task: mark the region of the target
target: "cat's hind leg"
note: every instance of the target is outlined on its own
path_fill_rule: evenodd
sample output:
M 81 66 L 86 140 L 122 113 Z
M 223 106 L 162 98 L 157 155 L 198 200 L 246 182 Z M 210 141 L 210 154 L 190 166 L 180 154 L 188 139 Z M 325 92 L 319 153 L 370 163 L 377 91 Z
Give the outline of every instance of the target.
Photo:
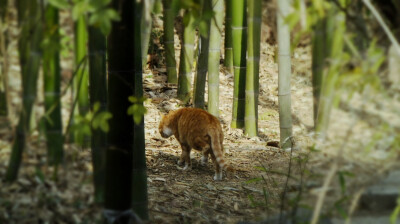
M 206 139 L 200 138 L 201 137 L 196 137 L 194 143 L 196 151 L 197 150 L 201 151 L 202 155 L 202 157 L 200 163 L 203 167 L 204 166 L 207 164 L 208 160 L 208 154 L 210 154 L 210 146 Z
M 183 170 L 190 170 L 192 167 L 190 156 L 191 149 L 188 145 L 182 144 L 182 153 L 179 161 L 178 162 L 179 165 L 183 165 L 181 164 L 185 163 Z
M 212 160 L 215 166 L 215 174 L 213 179 L 216 181 L 218 181 L 222 180 L 223 174 L 222 175 L 222 170 L 219 164 L 216 160 L 216 158 L 214 154 L 212 153 L 210 153 Z

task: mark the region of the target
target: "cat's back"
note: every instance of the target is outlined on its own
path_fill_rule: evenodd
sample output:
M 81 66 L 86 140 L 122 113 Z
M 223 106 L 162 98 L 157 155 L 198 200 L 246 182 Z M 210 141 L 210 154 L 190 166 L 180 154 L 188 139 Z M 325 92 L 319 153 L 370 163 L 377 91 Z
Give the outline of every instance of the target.
M 202 128 L 214 128 L 221 129 L 220 123 L 218 119 L 217 118 L 206 111 L 202 109 L 196 108 L 182 108 L 177 111 L 179 115 L 179 119 L 178 121 L 180 125 L 189 126 L 187 127 L 199 129 Z

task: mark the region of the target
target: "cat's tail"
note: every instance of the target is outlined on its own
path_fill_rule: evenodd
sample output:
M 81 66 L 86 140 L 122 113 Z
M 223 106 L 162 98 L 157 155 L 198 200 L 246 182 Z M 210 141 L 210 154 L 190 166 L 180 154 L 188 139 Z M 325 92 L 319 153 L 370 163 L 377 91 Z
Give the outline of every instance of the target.
M 210 131 L 211 143 L 211 147 L 214 155 L 216 159 L 216 161 L 222 169 L 228 171 L 232 171 L 233 173 L 234 169 L 231 166 L 227 164 L 224 158 L 224 152 L 223 145 L 220 139 L 219 132 L 215 131 L 216 130 L 212 130 Z

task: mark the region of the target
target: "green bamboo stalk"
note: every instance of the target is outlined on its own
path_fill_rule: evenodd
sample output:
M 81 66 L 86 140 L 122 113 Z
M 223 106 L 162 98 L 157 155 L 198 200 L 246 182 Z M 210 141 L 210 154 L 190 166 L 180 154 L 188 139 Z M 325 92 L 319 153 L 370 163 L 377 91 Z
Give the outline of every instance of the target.
M 224 4 L 223 0 L 212 0 L 212 9 L 215 14 L 214 18 L 211 19 L 210 33 L 210 37 L 208 65 L 208 112 L 217 117 L 219 117 L 219 69 L 220 61 L 221 37 L 223 28 L 224 8 Z
M 143 220 L 148 220 L 148 206 L 147 183 L 147 174 L 145 148 L 144 114 L 142 115 L 140 124 L 134 123 L 134 128 L 133 151 L 132 156 L 133 164 L 132 187 L 132 210 Z M 134 36 L 133 40 L 134 44 L 134 72 L 135 70 L 134 79 L 134 95 L 137 99 L 141 99 L 143 96 L 143 85 L 142 78 L 143 80 L 141 56 L 142 55 L 140 46 L 142 42 L 140 33 L 142 29 L 140 20 L 141 16 L 139 4 L 137 1 L 134 5 L 136 11 L 134 21 Z M 139 106 L 143 106 L 143 102 L 141 102 Z
M 19 57 L 22 77 L 23 105 L 16 131 L 11 154 L 5 178 L 6 181 L 14 181 L 17 177 L 21 162 L 23 149 L 25 148 L 26 136 L 29 133 L 30 119 L 33 106 L 36 96 L 37 84 L 36 86 L 41 57 L 41 53 L 40 44 L 42 40 L 42 24 L 40 18 L 42 13 L 36 1 L 27 1 L 19 0 L 17 1 L 18 19 L 18 23 L 21 29 L 18 45 Z
M 290 5 L 288 0 L 278 0 L 277 10 L 278 50 L 278 67 L 279 71 L 278 82 L 278 91 L 279 111 L 280 133 L 280 144 L 282 149 L 292 148 L 292 125 L 291 102 L 291 94 L 290 81 L 291 73 L 290 32 L 289 26 L 285 23 L 285 19 L 288 14 L 289 6 Z
M 233 66 L 233 61 L 232 42 L 232 0 L 225 0 L 226 4 L 225 26 L 225 39 L 224 46 L 225 44 L 224 61 L 224 65 L 228 72 L 228 73 L 232 74 L 234 73 Z
M 232 32 L 233 54 L 234 79 L 233 102 L 232 111 L 232 115 L 231 128 L 244 128 L 245 96 L 246 67 L 246 48 L 247 42 L 246 29 L 247 31 L 246 22 L 246 0 L 237 0 L 232 6 L 232 15 L 236 15 L 232 19 Z
M 155 4 L 155 0 L 145 0 L 147 1 L 142 1 L 141 6 L 142 6 L 141 21 L 141 33 L 140 31 L 142 45 L 141 43 L 142 50 L 141 48 L 141 53 L 142 60 L 141 58 L 142 64 L 142 66 L 144 69 L 147 63 L 147 57 L 151 32 L 152 24 L 152 15 L 151 15 Z
M 60 67 L 59 44 L 60 44 L 59 27 L 58 11 L 53 5 L 47 4 L 45 11 L 45 30 L 44 34 L 49 41 L 44 47 L 43 52 L 43 66 L 44 88 L 44 95 L 45 97 L 44 102 L 46 114 L 45 124 L 46 126 L 46 135 L 48 154 L 48 163 L 57 166 L 61 163 L 63 155 L 63 136 L 62 131 L 61 108 L 60 85 Z
M 74 114 L 84 116 L 88 113 L 90 105 L 89 100 L 89 93 L 88 86 L 89 78 L 87 62 L 87 43 L 88 37 L 86 23 L 85 15 L 81 15 L 77 20 L 74 27 L 75 37 L 74 42 L 75 58 L 76 76 L 74 79 L 73 93 L 77 100 L 77 107 L 74 108 Z M 90 136 L 78 136 L 74 133 L 71 134 L 71 140 L 80 144 L 84 146 L 88 146 L 90 141 Z M 83 64 L 86 66 L 78 66 L 82 61 L 84 60 Z M 76 122 L 72 117 L 72 123 Z
M 184 21 L 188 21 L 187 24 L 184 24 L 180 59 L 179 70 L 178 85 L 177 96 L 185 105 L 190 99 L 191 81 L 192 73 L 192 69 L 194 58 L 194 52 L 195 30 L 195 19 L 193 14 L 187 9 L 184 14 Z
M 178 82 L 176 65 L 175 55 L 174 40 L 174 20 L 175 16 L 172 9 L 171 10 L 171 5 L 172 1 L 170 0 L 163 0 L 163 12 L 164 24 L 163 22 L 164 30 L 164 38 L 165 54 L 167 70 L 167 74 L 168 78 L 167 82 L 170 83 L 176 83 Z
M 90 26 L 88 30 L 89 44 L 89 80 L 90 106 L 92 110 L 96 102 L 100 102 L 100 108 L 97 113 L 105 112 L 107 109 L 107 84 L 106 61 L 106 39 L 99 28 Z M 107 134 L 101 130 L 92 128 L 92 136 L 91 140 L 92 156 L 93 169 L 94 193 L 94 199 L 96 203 L 100 204 L 104 203 L 104 188 L 105 182 L 104 178 L 105 166 L 105 153 L 107 145 Z
M 247 66 L 246 77 L 246 97 L 245 104 L 246 102 L 245 113 L 245 134 L 251 137 L 258 135 L 258 106 L 259 84 L 259 68 L 260 56 L 261 22 L 261 12 L 262 4 L 261 0 L 248 0 L 248 24 L 247 61 L 246 68 Z
M 0 63 L 0 116 L 7 116 L 8 114 L 8 98 L 7 87 L 8 81 L 7 77 L 8 73 L 8 63 L 7 59 L 8 59 L 6 47 L 7 43 L 7 30 L 2 29 L 0 35 L 0 55 L 2 59 Z M 0 0 L 0 27 L 4 27 L 4 24 L 7 24 L 7 8 L 8 0 Z
M 193 101 L 194 107 L 204 109 L 205 105 L 205 101 L 204 97 L 205 93 L 205 87 L 206 77 L 208 69 L 208 58 L 209 50 L 210 20 L 207 20 L 207 34 L 200 36 L 199 46 L 200 52 L 194 81 L 193 96 Z M 203 0 L 203 7 L 202 12 L 203 14 L 208 11 L 211 11 L 211 0 Z
M 345 21 L 345 15 L 336 8 L 332 8 L 329 12 L 327 16 L 327 29 L 326 34 L 327 38 L 326 40 L 327 54 L 329 58 L 329 62 L 327 67 L 324 71 L 322 81 L 319 104 L 318 111 L 316 128 L 316 132 L 320 135 L 321 138 L 324 138 L 329 125 L 329 121 L 335 95 L 335 87 L 338 81 L 340 71 L 339 70 L 341 65 L 338 62 L 342 56 L 344 44 L 344 36 L 346 28 Z
M 325 31 L 326 23 L 326 18 L 320 18 L 316 23 L 314 34 L 312 41 L 312 77 L 313 93 L 314 123 L 314 127 L 316 126 L 319 103 L 320 91 L 322 82 L 324 67 L 326 56 L 325 48 L 326 49 L 325 43 L 326 35 Z
M 85 115 L 89 111 L 88 74 L 88 66 L 80 66 L 77 70 L 77 76 L 75 80 L 75 88 L 77 92 L 78 101 L 79 115 Z M 86 23 L 84 14 L 78 18 L 75 24 L 75 63 L 77 67 L 80 62 L 87 56 L 87 43 L 88 37 Z M 79 80 L 82 80 L 81 84 L 79 86 Z
M 132 117 L 126 113 L 130 105 L 128 97 L 133 95 L 134 91 L 134 50 L 134 29 L 133 25 L 134 17 L 133 1 L 127 0 L 112 0 L 112 8 L 116 10 L 121 17 L 121 21 L 113 22 L 111 32 L 107 38 L 108 76 L 108 110 L 113 116 L 109 121 L 109 131 L 107 135 L 106 165 L 105 172 L 105 197 L 104 199 L 105 215 L 109 223 L 126 223 L 121 220 L 110 221 L 116 219 L 131 208 L 132 190 L 132 164 L 133 128 L 133 124 Z

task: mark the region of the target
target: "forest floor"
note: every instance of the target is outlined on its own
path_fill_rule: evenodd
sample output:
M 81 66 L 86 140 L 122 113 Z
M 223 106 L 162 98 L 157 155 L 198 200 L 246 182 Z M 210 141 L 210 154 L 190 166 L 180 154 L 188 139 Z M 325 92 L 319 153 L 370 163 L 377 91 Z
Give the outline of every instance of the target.
M 381 178 L 387 170 L 393 169 L 397 161 L 398 155 L 383 150 L 366 153 L 364 149 L 367 141 L 373 134 L 374 124 L 359 120 L 355 124 L 351 113 L 341 109 L 335 109 L 332 114 L 333 120 L 327 142 L 314 144 L 312 134 L 313 118 L 311 76 L 311 51 L 309 43 L 295 48 L 292 59 L 292 79 L 291 83 L 294 144 L 293 152 L 280 150 L 272 144 L 279 141 L 279 125 L 277 88 L 278 72 L 276 60 L 276 46 L 267 42 L 269 26 L 264 24 L 261 48 L 259 115 L 259 137 L 247 138 L 242 130 L 230 129 L 233 83 L 233 77 L 224 70 L 220 71 L 220 118 L 225 136 L 224 145 L 226 152 L 226 159 L 237 171 L 225 173 L 223 181 L 213 181 L 214 168 L 211 163 L 204 167 L 199 165 L 200 153 L 192 152 L 193 169 L 185 172 L 176 163 L 182 150 L 174 137 L 163 139 L 158 132 L 158 125 L 161 115 L 183 106 L 176 98 L 176 86 L 166 84 L 166 71 L 159 54 L 152 55 L 151 59 L 161 63 L 151 63 L 144 75 L 145 105 L 148 111 L 145 116 L 146 150 L 150 223 L 231 223 L 260 220 L 276 215 L 282 208 L 287 211 L 297 206 L 313 211 L 316 196 L 322 192 L 321 187 L 331 171 L 336 171 L 330 183 L 322 212 L 327 215 L 339 215 L 348 210 L 351 203 L 367 185 Z M 65 161 L 59 171 L 59 177 L 56 182 L 51 178 L 54 170 L 46 165 L 46 151 L 43 137 L 35 129 L 28 140 L 28 149 L 24 155 L 19 177 L 15 183 L 6 183 L 0 177 L 0 223 L 93 223 L 100 220 L 101 208 L 93 203 L 92 168 L 90 150 L 71 144 L 65 144 Z M 20 74 L 14 42 L 11 58 L 10 77 L 10 92 L 12 99 L 11 125 L 1 125 L 0 130 L 0 176 L 4 177 L 10 154 L 13 137 L 13 126 L 16 122 L 21 105 Z M 63 112 L 64 123 L 68 118 L 71 100 L 68 94 L 63 97 Z M 34 117 L 39 118 L 43 113 L 43 99 L 39 93 Z M 400 108 L 398 102 L 380 102 L 390 113 Z M 176 58 L 179 58 L 179 44 L 176 44 Z M 391 120 L 398 125 L 398 116 Z

